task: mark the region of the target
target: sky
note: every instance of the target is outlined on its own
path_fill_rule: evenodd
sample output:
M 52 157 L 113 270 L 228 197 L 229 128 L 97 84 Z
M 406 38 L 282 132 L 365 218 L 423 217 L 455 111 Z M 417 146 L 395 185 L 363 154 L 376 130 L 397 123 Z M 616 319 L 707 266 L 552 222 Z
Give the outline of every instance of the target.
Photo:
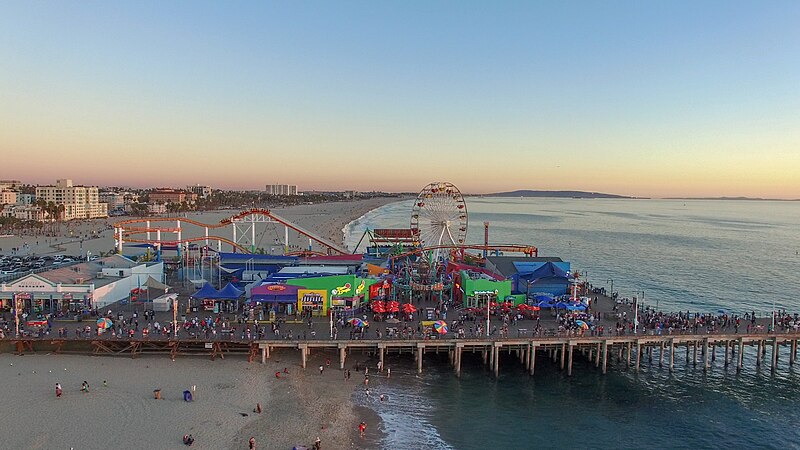
M 141 187 L 204 184 L 227 189 L 263 189 L 267 183 L 297 184 L 300 190 L 375 190 L 417 192 L 430 181 L 450 181 L 469 194 L 523 189 L 582 190 L 651 197 L 694 196 L 800 197 L 800 1 L 469 1 L 298 1 L 284 2 L 126 1 L 0 1 L 0 179 L 19 179 L 31 183 L 51 183 L 58 178 L 72 178 L 76 183 Z

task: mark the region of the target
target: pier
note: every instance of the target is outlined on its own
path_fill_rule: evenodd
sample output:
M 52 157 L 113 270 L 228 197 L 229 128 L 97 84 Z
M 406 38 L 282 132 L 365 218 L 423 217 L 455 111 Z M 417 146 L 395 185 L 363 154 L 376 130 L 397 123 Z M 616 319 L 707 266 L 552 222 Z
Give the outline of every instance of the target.
M 617 367 L 638 372 L 644 362 L 672 371 L 676 362 L 683 360 L 685 364 L 707 372 L 714 365 L 733 366 L 738 371 L 744 369 L 744 354 L 754 351 L 756 367 L 766 367 L 775 370 L 781 357 L 787 358 L 790 366 L 795 363 L 800 333 L 768 333 L 764 334 L 729 334 L 531 337 L 496 339 L 380 339 L 350 340 L 224 340 L 180 339 L 176 340 L 156 339 L 73 339 L 69 338 L 7 339 L 0 342 L 0 352 L 73 354 L 119 356 L 166 355 L 173 359 L 191 356 L 199 356 L 224 359 L 226 355 L 244 357 L 250 362 L 266 363 L 276 351 L 300 351 L 300 366 L 305 368 L 311 353 L 323 352 L 338 354 L 340 369 L 344 369 L 349 355 L 354 352 L 373 355 L 382 363 L 389 354 L 407 355 L 415 361 L 417 373 L 423 373 L 425 356 L 432 354 L 446 354 L 455 376 L 460 377 L 462 373 L 462 362 L 465 354 L 476 355 L 497 378 L 501 372 L 500 357 L 505 352 L 531 375 L 535 374 L 537 357 L 550 359 L 571 377 L 576 357 L 605 374 L 613 361 Z

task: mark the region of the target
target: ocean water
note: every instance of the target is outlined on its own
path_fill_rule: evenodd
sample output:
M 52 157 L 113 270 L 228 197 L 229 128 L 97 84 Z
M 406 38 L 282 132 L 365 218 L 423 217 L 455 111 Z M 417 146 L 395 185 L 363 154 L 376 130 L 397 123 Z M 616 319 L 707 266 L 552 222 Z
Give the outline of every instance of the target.
M 800 396 L 800 368 L 788 366 L 788 351 L 784 349 L 777 371 L 755 368 L 755 350 L 747 347 L 743 371 L 723 367 L 721 353 L 707 374 L 676 356 L 676 372 L 658 367 L 657 350 L 652 363 L 645 361 L 638 375 L 612 359 L 607 376 L 588 363 L 578 358 L 571 378 L 540 355 L 537 361 L 535 376 L 529 377 L 511 355 L 502 357 L 500 379 L 496 379 L 481 365 L 480 356 L 465 354 L 461 379 L 454 377 L 445 357 L 426 356 L 424 374 L 417 376 L 411 357 L 391 355 L 386 363 L 392 367 L 392 378 L 377 384 L 371 398 L 360 396 L 358 402 L 375 410 L 382 418 L 385 437 L 379 448 L 483 449 L 494 448 L 800 448 L 800 412 L 796 406 Z M 490 242 L 536 244 L 542 256 L 559 256 L 584 273 L 595 286 L 611 287 L 625 297 L 645 293 L 646 304 L 670 311 L 735 312 L 755 311 L 765 313 L 774 307 L 800 312 L 800 202 L 467 198 L 470 221 L 467 242 L 482 243 L 484 221 L 490 221 Z M 346 244 L 354 247 L 366 228 L 408 227 L 412 202 L 407 200 L 373 210 L 347 227 Z M 374 400 L 383 392 L 389 398 L 385 403 Z

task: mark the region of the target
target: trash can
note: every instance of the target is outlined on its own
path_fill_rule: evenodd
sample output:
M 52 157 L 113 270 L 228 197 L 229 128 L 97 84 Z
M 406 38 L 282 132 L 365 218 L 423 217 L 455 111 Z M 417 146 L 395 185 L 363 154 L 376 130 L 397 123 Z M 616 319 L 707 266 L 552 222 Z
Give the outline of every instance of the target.
M 156 389 L 153 391 L 154 397 L 156 400 L 161 399 L 161 389 Z

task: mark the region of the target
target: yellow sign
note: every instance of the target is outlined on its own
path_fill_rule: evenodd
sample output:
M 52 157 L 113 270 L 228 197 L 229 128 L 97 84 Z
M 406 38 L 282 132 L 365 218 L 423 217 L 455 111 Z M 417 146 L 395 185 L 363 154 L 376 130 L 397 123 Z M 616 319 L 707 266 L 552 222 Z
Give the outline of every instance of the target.
M 299 312 L 303 312 L 305 310 L 312 310 L 314 315 L 320 315 L 324 316 L 327 315 L 328 305 L 328 292 L 325 290 L 299 289 L 298 292 L 298 297 L 297 308 Z
M 359 285 L 356 290 L 356 295 L 360 295 L 364 292 L 365 286 L 365 280 L 362 279 Z
M 343 294 L 351 292 L 351 287 L 352 287 L 350 283 L 347 283 L 344 285 L 336 288 L 331 291 L 332 295 L 336 296 L 340 296 Z

